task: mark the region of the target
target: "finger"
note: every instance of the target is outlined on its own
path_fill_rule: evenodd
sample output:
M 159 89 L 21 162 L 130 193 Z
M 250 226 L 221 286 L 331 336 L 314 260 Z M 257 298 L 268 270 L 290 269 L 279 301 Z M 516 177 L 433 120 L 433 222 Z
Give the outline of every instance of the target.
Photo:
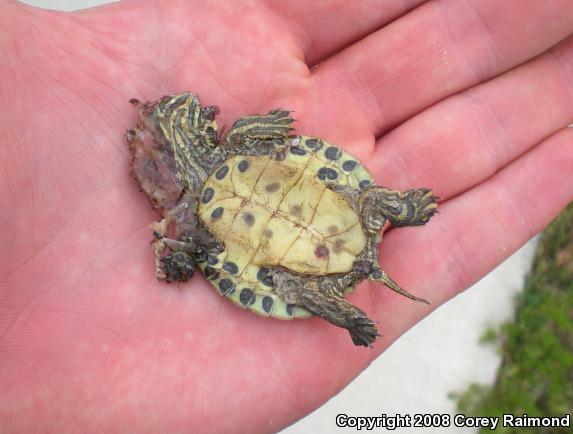
M 406 122 L 380 140 L 370 166 L 381 184 L 400 189 L 425 186 L 433 188 L 440 197 L 449 198 L 466 190 L 486 179 L 545 138 L 566 126 L 573 120 L 573 36 L 547 53 L 524 65 L 486 83 L 447 99 Z
M 517 2 L 436 0 L 423 5 L 399 20 L 353 45 L 321 65 L 314 74 L 316 81 L 316 99 L 330 102 L 322 115 L 344 119 L 344 113 L 356 111 L 364 117 L 363 126 L 378 135 L 405 119 L 447 96 L 492 77 L 542 52 L 570 34 L 573 28 L 573 10 L 570 0 L 546 2 L 527 0 Z
M 440 214 L 421 230 L 393 231 L 386 236 L 382 248 L 383 267 L 388 274 L 401 277 L 400 281 L 404 287 L 429 300 L 434 308 L 473 284 L 514 252 L 529 239 L 542 230 L 573 198 L 573 129 L 567 128 L 550 137 L 490 179 L 464 194 L 442 205 Z M 427 313 L 426 309 L 388 291 L 381 291 L 377 287 L 372 294 L 380 308 L 372 318 L 391 318 L 382 325 L 387 335 L 398 336 Z M 402 315 L 391 314 L 398 310 Z
M 301 0 L 290 1 L 286 2 L 281 0 L 266 0 L 265 3 L 280 15 L 297 39 L 303 51 L 306 63 L 311 66 L 335 52 L 367 35 L 403 15 L 426 0 L 410 0 L 406 1 L 386 0 L 382 6 L 378 0 L 363 0 L 359 2 L 350 2 L 346 0 L 325 0 L 312 2 Z

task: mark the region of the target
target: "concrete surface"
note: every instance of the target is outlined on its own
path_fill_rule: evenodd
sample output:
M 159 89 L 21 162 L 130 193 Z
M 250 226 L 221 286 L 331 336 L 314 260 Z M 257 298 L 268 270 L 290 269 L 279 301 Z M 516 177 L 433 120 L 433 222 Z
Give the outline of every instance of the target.
M 17 0 L 24 3 L 43 8 L 49 9 L 70 11 L 75 10 L 92 7 L 108 3 L 112 3 L 115 1 L 109 0 Z
M 400 339 L 349 386 L 323 406 L 297 423 L 283 431 L 283 434 L 294 434 L 311 432 L 326 433 L 340 431 L 351 432 L 356 430 L 350 428 L 338 429 L 335 424 L 336 415 L 343 413 L 354 416 L 363 416 L 431 414 L 454 414 L 454 402 L 448 399 L 448 392 L 464 390 L 471 382 L 492 383 L 500 360 L 492 348 L 478 345 L 479 338 L 489 324 L 498 324 L 511 318 L 515 294 L 521 289 L 523 278 L 531 263 L 535 241 L 531 241 L 504 263 L 473 287 L 436 311 Z M 99 0 L 26 0 L 25 3 L 50 9 L 73 10 L 112 2 Z M 454 427 L 447 428 L 422 428 L 396 429 L 397 432 L 418 433 L 444 432 L 453 433 L 465 433 L 478 432 L 474 429 Z

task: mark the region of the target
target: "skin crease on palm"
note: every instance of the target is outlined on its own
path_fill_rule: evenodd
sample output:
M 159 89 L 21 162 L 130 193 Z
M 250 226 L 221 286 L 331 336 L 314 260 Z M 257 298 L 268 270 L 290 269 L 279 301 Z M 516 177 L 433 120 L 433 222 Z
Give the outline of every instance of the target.
M 343 0 L 302 1 L 127 1 L 76 13 L 51 12 L 0 0 L 0 198 L 0 425 L 5 432 L 274 432 L 307 414 L 345 386 L 407 329 L 486 274 L 546 225 L 573 197 L 573 130 L 565 128 L 573 119 L 573 1 L 516 2 L 458 0 L 414 1 L 401 0 L 350 2 Z M 382 267 L 406 289 L 431 301 L 431 306 L 412 302 L 377 284 L 363 283 L 349 298 L 378 322 L 382 335 L 371 349 L 354 347 L 346 332 L 318 319 L 285 322 L 263 318 L 241 310 L 217 295 L 201 276 L 178 286 L 155 281 L 149 225 L 157 217 L 129 174 L 129 154 L 123 133 L 137 121 L 129 98 L 151 99 L 188 90 L 198 93 L 203 103 L 221 106 L 220 124 L 229 126 L 239 116 L 280 107 L 293 109 L 299 133 L 322 137 L 362 159 L 380 184 L 396 189 L 430 186 L 441 199 L 440 212 L 425 228 L 389 229 L 381 246 Z

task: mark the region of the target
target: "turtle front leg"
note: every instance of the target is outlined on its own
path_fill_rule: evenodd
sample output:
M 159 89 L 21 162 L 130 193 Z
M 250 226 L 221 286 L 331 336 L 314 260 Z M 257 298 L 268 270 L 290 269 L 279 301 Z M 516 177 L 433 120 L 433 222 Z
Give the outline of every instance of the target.
M 155 222 L 152 226 L 154 230 L 154 239 L 151 243 L 154 254 L 156 274 L 157 279 L 165 282 L 180 281 L 184 282 L 188 280 L 193 276 L 196 264 L 195 256 L 197 248 L 194 242 L 190 239 L 184 239 L 184 241 L 180 241 L 168 238 L 165 236 L 169 222 L 169 219 L 164 219 L 159 222 Z M 166 249 L 169 249 L 170 253 L 164 254 Z
M 167 255 L 161 258 L 160 257 L 161 266 L 161 270 L 164 276 L 163 280 L 167 282 L 178 281 L 185 282 L 189 280 L 194 274 L 196 262 L 195 252 L 192 250 L 194 246 L 192 242 L 189 243 L 166 239 L 166 245 L 171 249 L 173 248 L 168 244 L 171 242 L 180 244 L 177 250 L 173 250 Z
M 160 280 L 168 282 L 177 281 L 187 281 L 193 276 L 198 256 L 203 256 L 220 253 L 223 249 L 220 243 L 202 226 L 197 217 L 197 196 L 192 192 L 187 192 L 180 200 L 177 206 L 166 212 L 164 220 L 152 224 L 154 239 L 151 243 L 155 257 L 156 277 Z
M 272 141 L 278 139 L 286 139 L 294 129 L 291 125 L 295 120 L 290 116 L 290 111 L 282 109 L 278 109 L 270 111 L 266 114 L 258 114 L 246 116 L 239 119 L 235 122 L 223 141 L 223 147 L 232 152 L 245 155 L 256 155 L 267 154 L 273 150 Z
M 379 334 L 376 325 L 363 311 L 339 296 L 332 291 L 321 288 L 316 279 L 305 279 L 282 270 L 276 270 L 273 276 L 273 280 L 276 292 L 288 303 L 303 307 L 322 318 L 339 327 L 346 328 L 349 332 L 354 344 L 358 346 L 371 346 Z

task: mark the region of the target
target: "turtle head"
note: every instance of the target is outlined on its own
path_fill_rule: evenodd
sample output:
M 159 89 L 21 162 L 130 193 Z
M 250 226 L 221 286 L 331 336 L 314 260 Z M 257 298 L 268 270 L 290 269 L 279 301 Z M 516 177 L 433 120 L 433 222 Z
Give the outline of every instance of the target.
M 217 125 L 215 119 L 220 110 L 215 106 L 202 107 L 197 96 L 188 92 L 183 94 L 164 96 L 153 108 L 153 117 L 159 126 L 162 134 L 169 144 L 175 160 L 178 178 L 186 188 L 192 191 L 198 191 L 210 172 L 223 158 L 223 153 L 219 145 L 217 134 Z
M 166 138 L 171 142 L 179 140 L 183 141 L 188 146 L 196 146 L 209 148 L 213 148 L 218 145 L 216 116 L 219 112 L 219 108 L 215 106 L 202 107 L 197 95 L 188 92 L 182 94 L 165 96 L 160 100 L 155 109 L 156 114 L 162 131 Z

